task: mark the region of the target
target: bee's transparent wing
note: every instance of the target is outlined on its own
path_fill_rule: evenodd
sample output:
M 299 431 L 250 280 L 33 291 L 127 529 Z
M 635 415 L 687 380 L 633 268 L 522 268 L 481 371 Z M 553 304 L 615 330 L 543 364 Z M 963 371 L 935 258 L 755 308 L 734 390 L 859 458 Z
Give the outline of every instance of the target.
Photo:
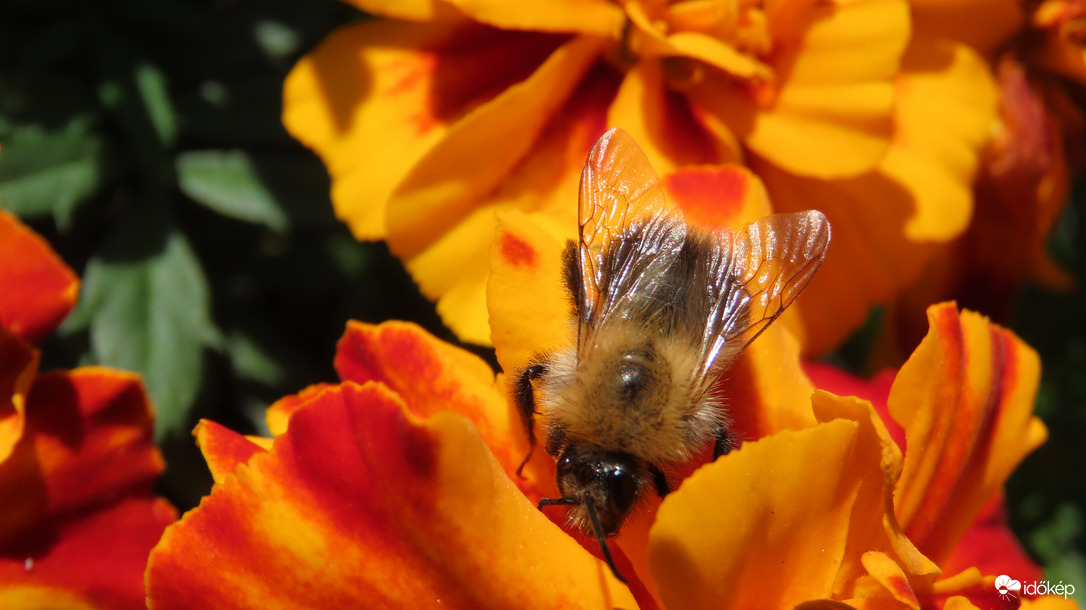
M 725 229 L 717 231 L 716 250 L 706 269 L 708 275 L 706 285 L 709 313 L 703 335 L 699 380 L 706 388 L 714 379 L 712 372 L 725 370 L 744 349 L 790 305 L 810 282 L 823 260 L 830 240 L 830 225 L 822 212 L 812 211 L 772 215 L 761 219 L 734 233 Z
M 592 149 L 582 172 L 579 199 L 580 234 L 575 272 L 580 274 L 569 281 L 574 290 L 579 322 L 578 342 L 582 345 L 590 331 L 612 316 L 632 314 L 638 305 L 637 300 L 653 292 L 646 289 L 670 264 L 682 246 L 685 234 L 685 223 L 680 212 L 666 204 L 658 177 L 640 148 L 627 132 L 614 128 L 602 135 Z

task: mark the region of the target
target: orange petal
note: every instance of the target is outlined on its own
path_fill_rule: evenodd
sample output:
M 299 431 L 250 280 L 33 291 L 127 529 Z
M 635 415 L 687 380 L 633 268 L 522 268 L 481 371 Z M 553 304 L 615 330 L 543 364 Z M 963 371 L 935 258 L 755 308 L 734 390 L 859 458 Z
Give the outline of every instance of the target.
M 916 33 L 921 36 L 946 39 L 964 42 L 986 55 L 993 53 L 1019 31 L 1024 19 L 1022 8 L 1023 3 L 1017 0 L 911 0 L 913 24 Z
M 507 472 L 514 472 L 528 450 L 519 418 L 506 398 L 505 390 L 496 383 L 494 374 L 489 365 L 476 356 L 437 339 L 414 324 L 399 322 L 387 322 L 377 326 L 351 321 L 338 345 L 335 366 L 342 380 L 356 382 L 379 381 L 395 391 L 416 416 L 423 417 L 446 411 L 456 412 L 469 419 Z
M 18 337 L 31 343 L 36 343 L 53 331 L 74 305 L 77 297 L 79 280 L 43 239 L 6 211 L 0 210 L 0 294 L 4 295 L 0 302 L 0 325 Z
M 56 371 L 40 375 L 35 379 L 27 400 L 25 442 L 19 445 L 7 461 L 0 463 L 0 490 L 21 490 L 0 504 L 0 543 L 19 533 L 30 531 L 53 518 L 135 490 L 149 491 L 152 481 L 164 468 L 163 460 L 152 442 L 152 417 L 146 396 L 136 375 L 102 368 L 89 367 L 67 372 Z
M 738 163 L 742 160 L 741 146 L 725 125 L 716 129 L 703 123 L 705 117 L 698 112 L 687 97 L 666 86 L 661 65 L 659 61 L 640 61 L 626 72 L 619 90 L 608 111 L 607 124 L 625 129 L 644 151 L 654 169 L 662 175 L 680 166 Z
M 867 471 L 851 462 L 859 427 L 855 421 L 837 420 L 804 430 L 785 431 L 745 445 L 724 458 L 699 469 L 662 502 L 650 536 L 648 561 L 667 608 L 789 608 L 808 599 L 829 598 L 846 547 L 848 524 L 855 494 Z
M 26 410 L 25 412 L 26 397 L 38 369 L 40 354 L 25 342 L 0 326 L 0 462 L 6 460 L 22 437 L 25 427 Z
M 906 430 L 905 466 L 895 494 L 898 518 L 912 541 L 929 557 L 939 563 L 945 560 L 986 502 L 1001 489 L 1004 482 L 1023 457 L 1042 443 L 1047 433 L 1042 423 L 1031 414 L 1039 378 L 1039 360 L 1037 354 L 1010 332 L 969 311 L 959 313 L 953 303 L 945 303 L 928 308 L 930 331 L 898 374 L 888 399 L 891 416 Z
M 264 452 L 262 448 L 242 435 L 236 433 L 216 423 L 206 420 L 201 420 L 194 431 L 194 435 L 216 483 L 221 483 L 227 475 L 233 473 L 239 465 L 247 463 L 252 456 Z
M 443 412 L 419 421 L 393 393 L 379 383 L 360 386 L 349 382 L 319 393 L 293 415 L 290 425 L 269 453 L 257 455 L 215 487 L 201 505 L 168 530 L 149 561 L 147 576 L 148 608 L 247 607 L 424 607 L 440 604 L 452 607 L 633 607 L 634 601 L 603 565 L 552 524 L 523 497 L 492 457 L 472 426 L 460 416 Z

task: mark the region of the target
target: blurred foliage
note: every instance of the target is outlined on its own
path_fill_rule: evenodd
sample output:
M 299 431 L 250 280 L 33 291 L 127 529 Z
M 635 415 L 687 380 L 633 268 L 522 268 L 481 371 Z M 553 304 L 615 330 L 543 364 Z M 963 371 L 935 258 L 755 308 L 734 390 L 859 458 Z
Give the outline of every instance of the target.
M 315 157 L 287 135 L 280 122 L 282 81 L 295 61 L 336 27 L 365 17 L 334 0 L 233 2 L 115 0 L 104 4 L 68 0 L 7 1 L 0 22 L 0 205 L 20 215 L 42 233 L 84 280 L 80 305 L 44 347 L 45 368 L 95 363 L 141 372 L 158 411 L 158 435 L 170 464 L 161 489 L 183 509 L 193 506 L 210 487 L 210 478 L 189 434 L 197 418 L 208 417 L 245 432 L 263 432 L 263 409 L 273 401 L 313 383 L 334 380 L 332 353 L 347 320 L 412 319 L 444 339 L 453 339 L 383 244 L 358 244 L 332 215 L 326 171 Z M 1045 370 L 1037 409 L 1049 426 L 1052 439 L 1017 471 L 1007 490 L 1012 522 L 1031 553 L 1049 567 L 1049 578 L 1086 587 L 1084 544 L 1086 481 L 1074 471 L 1083 463 L 1086 401 L 1086 290 L 1067 294 L 1029 291 L 1014 328 L 1042 354 Z M 1077 277 L 1086 277 L 1086 216 L 1072 204 L 1053 240 L 1054 253 Z M 845 346 L 835 362 L 862 360 L 881 319 L 877 311 L 865 332 Z

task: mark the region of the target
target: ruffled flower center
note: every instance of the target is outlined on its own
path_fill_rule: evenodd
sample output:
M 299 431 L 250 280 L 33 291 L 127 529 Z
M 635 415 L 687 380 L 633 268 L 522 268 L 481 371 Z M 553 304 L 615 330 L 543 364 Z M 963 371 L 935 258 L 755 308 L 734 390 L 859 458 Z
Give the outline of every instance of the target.
M 660 58 L 669 84 L 674 89 L 684 90 L 701 82 L 707 69 L 716 68 L 745 84 L 756 85 L 772 80 L 772 70 L 766 61 L 772 47 L 767 17 L 760 0 L 682 0 L 671 2 L 656 0 L 627 0 L 622 3 L 627 17 L 620 54 L 631 63 L 640 59 Z

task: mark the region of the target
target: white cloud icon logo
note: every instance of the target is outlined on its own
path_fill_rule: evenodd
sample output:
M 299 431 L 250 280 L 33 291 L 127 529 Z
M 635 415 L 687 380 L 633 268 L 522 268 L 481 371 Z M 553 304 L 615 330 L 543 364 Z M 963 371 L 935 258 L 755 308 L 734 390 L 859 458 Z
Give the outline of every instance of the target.
M 1022 586 L 1020 581 L 1011 579 L 1008 575 L 1001 575 L 995 579 L 995 587 L 1000 595 L 1003 596 L 1021 591 Z

